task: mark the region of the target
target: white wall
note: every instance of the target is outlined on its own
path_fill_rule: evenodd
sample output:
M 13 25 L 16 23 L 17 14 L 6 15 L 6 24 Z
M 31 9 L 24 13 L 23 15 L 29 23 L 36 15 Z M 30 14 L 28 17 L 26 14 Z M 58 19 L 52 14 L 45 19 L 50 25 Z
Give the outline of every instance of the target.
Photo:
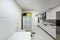
M 21 15 L 22 11 L 21 10 L 14 1 L 10 0 L 0 0 L 0 40 L 4 40 L 11 34 L 15 32 L 17 27 L 19 27 L 21 30 Z
M 47 13 L 47 17 L 46 15 L 47 18 L 45 19 L 56 19 L 56 12 L 59 11 L 60 11 L 60 5 L 57 6 L 53 8 L 48 10 Z

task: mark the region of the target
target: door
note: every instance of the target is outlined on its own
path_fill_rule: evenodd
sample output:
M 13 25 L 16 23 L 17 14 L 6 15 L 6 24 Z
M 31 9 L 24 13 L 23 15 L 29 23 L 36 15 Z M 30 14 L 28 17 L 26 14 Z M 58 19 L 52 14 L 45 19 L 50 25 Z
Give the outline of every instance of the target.
M 60 11 L 59 11 L 57 12 L 56 13 L 56 33 L 57 35 L 56 34 L 57 40 L 60 40 Z
M 32 27 L 32 21 L 31 23 L 32 19 L 32 14 L 30 13 L 23 13 L 22 16 L 22 29 L 28 31 L 30 31 L 31 33 Z

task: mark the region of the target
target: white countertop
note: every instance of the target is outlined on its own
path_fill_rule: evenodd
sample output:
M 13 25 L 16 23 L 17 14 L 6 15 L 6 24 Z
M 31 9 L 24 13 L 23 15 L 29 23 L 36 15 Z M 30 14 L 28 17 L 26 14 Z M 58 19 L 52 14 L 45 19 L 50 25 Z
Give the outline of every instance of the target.
M 29 32 L 16 32 L 6 40 L 31 40 L 31 35 L 30 37 L 31 33 Z
M 56 38 L 56 26 L 53 26 L 49 25 L 45 26 L 45 25 L 41 23 L 37 24 L 45 30 L 51 35 L 55 38 Z

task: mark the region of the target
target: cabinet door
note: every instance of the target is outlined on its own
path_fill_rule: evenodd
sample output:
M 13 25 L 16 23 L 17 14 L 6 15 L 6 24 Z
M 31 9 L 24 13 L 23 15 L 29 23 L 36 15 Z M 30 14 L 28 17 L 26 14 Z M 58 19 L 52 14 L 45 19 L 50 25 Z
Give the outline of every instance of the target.
M 57 12 L 56 13 L 56 26 L 60 26 L 60 11 L 59 11 Z
M 46 19 L 56 19 L 56 12 L 52 10 L 50 10 L 46 12 Z

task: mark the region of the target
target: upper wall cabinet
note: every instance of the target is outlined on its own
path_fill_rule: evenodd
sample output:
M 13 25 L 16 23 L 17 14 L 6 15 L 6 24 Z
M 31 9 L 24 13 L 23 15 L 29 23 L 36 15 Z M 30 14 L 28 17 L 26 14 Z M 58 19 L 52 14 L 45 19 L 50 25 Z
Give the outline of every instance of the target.
M 55 12 L 51 10 L 49 11 L 47 11 L 46 14 L 46 19 L 56 19 L 56 12 Z
M 59 10 L 60 12 L 60 5 L 59 5 L 57 6 L 56 6 L 52 8 L 47 11 L 46 12 L 46 19 L 56 19 L 56 14 Z M 57 15 L 59 15 L 58 13 Z M 58 18 L 59 20 L 59 17 Z

